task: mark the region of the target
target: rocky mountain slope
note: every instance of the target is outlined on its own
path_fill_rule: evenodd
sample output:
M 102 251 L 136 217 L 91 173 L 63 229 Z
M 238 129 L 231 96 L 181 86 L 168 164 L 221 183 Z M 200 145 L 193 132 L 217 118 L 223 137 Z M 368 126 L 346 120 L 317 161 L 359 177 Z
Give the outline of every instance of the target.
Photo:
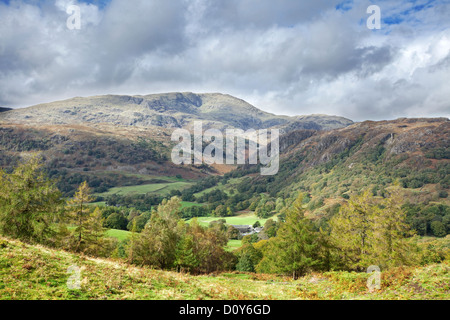
M 186 179 L 196 179 L 211 174 L 219 174 L 229 171 L 235 167 L 177 166 L 170 161 L 170 152 L 174 144 L 170 140 L 171 132 L 178 127 L 190 128 L 195 120 L 203 120 L 204 127 L 254 129 L 276 127 L 281 129 L 280 147 L 281 155 L 279 173 L 273 177 L 253 177 L 252 186 L 262 186 L 274 195 L 281 192 L 285 194 L 302 189 L 310 193 L 313 199 L 340 198 L 367 187 L 374 187 L 374 193 L 383 194 L 383 188 L 397 181 L 411 189 L 423 188 L 428 194 L 427 199 L 436 198 L 436 194 L 444 195 L 449 186 L 450 157 L 449 152 L 450 122 L 447 118 L 425 119 L 399 119 L 391 121 L 368 121 L 356 123 L 341 117 L 318 115 L 290 117 L 274 115 L 260 110 L 240 99 L 221 94 L 169 93 L 143 96 L 102 96 L 86 98 L 76 98 L 0 113 L 0 166 L 7 167 L 14 166 L 20 157 L 31 152 L 43 152 L 49 172 L 67 182 L 63 191 L 70 194 L 81 179 L 85 179 L 101 190 L 111 186 L 144 183 L 141 175 L 180 176 Z M 130 180 L 129 173 L 136 177 Z
M 141 96 L 123 96 L 113 95 L 78 98 L 38 105 L 27 108 L 13 110 L 3 114 L 0 118 L 0 123 L 42 124 L 65 125 L 81 124 L 97 127 L 101 124 L 139 128 L 157 127 L 164 128 L 190 128 L 195 120 L 202 120 L 204 128 L 240 128 L 246 130 L 250 128 L 257 129 L 276 127 L 282 128 L 284 132 L 300 129 L 326 130 L 344 127 L 353 123 L 351 120 L 341 117 L 322 115 L 302 116 L 292 117 L 276 115 L 262 111 L 243 100 L 227 95 L 216 93 L 205 94 L 183 93 L 166 93 Z
M 449 203 L 448 196 L 450 185 L 450 122 L 448 118 L 404 119 L 388 121 L 367 121 L 354 124 L 344 128 L 328 131 L 299 130 L 291 132 L 281 137 L 280 144 L 281 153 L 280 162 L 280 169 L 277 175 L 270 177 L 254 176 L 248 184 L 266 191 L 273 197 L 286 197 L 301 190 L 309 195 L 310 203 L 309 207 L 312 211 L 322 208 L 323 213 L 337 202 L 341 202 L 349 196 L 365 189 L 371 189 L 374 195 L 383 196 L 387 188 L 396 183 L 400 185 L 405 193 L 405 202 L 426 203 L 430 201 Z

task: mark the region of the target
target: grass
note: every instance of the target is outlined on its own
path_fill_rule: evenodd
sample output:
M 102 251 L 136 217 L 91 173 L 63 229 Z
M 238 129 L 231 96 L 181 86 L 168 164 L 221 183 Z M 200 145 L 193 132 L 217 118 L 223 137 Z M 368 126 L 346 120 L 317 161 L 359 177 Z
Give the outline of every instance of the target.
M 232 251 L 237 249 L 242 246 L 242 240 L 229 240 L 228 245 L 227 243 L 227 248 L 225 248 L 229 251 Z
M 264 225 L 265 223 L 268 219 L 263 219 L 259 218 L 252 212 L 248 212 L 237 216 L 227 217 L 215 217 L 211 216 L 205 217 L 198 217 L 197 219 L 200 225 L 207 226 L 210 222 L 215 221 L 221 219 L 225 219 L 227 224 L 234 225 L 252 225 L 257 221 L 259 221 L 261 225 Z M 272 217 L 272 219 L 276 219 L 276 217 Z M 190 222 L 191 220 L 187 221 Z
M 195 203 L 196 202 L 181 201 L 181 207 L 182 209 L 188 207 L 199 206 L 203 206 L 203 204 Z
M 117 239 L 120 241 L 126 240 L 129 236 L 130 238 L 131 233 L 130 231 L 114 229 L 108 229 L 105 234 L 106 234 L 107 237 L 112 237 Z M 76 228 L 73 226 L 68 227 L 69 230 L 73 230 Z
M 94 207 L 102 207 L 106 206 L 106 202 L 104 201 L 98 201 L 100 202 L 95 202 L 87 203 L 87 205 Z
M 231 197 L 232 193 L 230 191 L 231 189 L 235 190 L 235 185 L 239 184 L 244 178 L 242 177 L 240 178 L 233 178 L 229 179 L 227 183 L 224 185 L 220 183 L 215 186 L 211 187 L 199 192 L 194 194 L 194 196 L 198 197 L 210 192 L 214 190 L 220 190 L 224 192 Z
M 87 300 L 91 299 L 100 300 L 221 300 L 260 300 L 323 299 L 327 300 L 356 299 L 370 300 L 375 299 L 391 300 L 425 299 L 448 300 L 450 296 L 449 274 L 450 266 L 448 262 L 420 267 L 396 268 L 381 273 L 381 289 L 370 292 L 366 284 L 370 275 L 366 273 L 344 272 L 332 272 L 311 274 L 294 281 L 287 277 L 273 275 L 231 272 L 197 276 L 175 272 L 154 270 L 150 268 L 132 266 L 118 260 L 92 258 L 40 246 L 24 244 L 18 241 L 0 238 L 0 300 Z M 68 284 L 76 274 L 70 266 L 79 268 L 80 289 L 69 289 Z
M 168 194 L 171 190 L 182 190 L 192 185 L 192 182 L 178 181 L 177 182 L 155 183 L 139 185 L 132 186 L 118 187 L 114 187 L 103 193 L 95 194 L 95 196 L 109 196 L 114 194 L 123 195 L 143 194 L 152 193 L 157 194 L 164 195 Z
M 106 233 L 107 236 L 116 238 L 120 241 L 122 241 L 127 239 L 130 237 L 131 233 L 130 231 L 121 230 L 113 229 L 108 229 Z

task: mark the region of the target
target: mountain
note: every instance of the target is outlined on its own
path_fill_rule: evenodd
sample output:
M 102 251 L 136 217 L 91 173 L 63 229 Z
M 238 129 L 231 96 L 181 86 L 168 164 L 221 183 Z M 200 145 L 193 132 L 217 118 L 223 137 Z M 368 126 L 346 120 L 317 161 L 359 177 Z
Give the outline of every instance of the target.
M 402 187 L 405 202 L 424 204 L 432 202 L 450 204 L 448 193 L 450 185 L 450 121 L 446 118 L 425 118 L 409 119 L 404 118 L 390 121 L 366 121 L 353 124 L 344 128 L 327 131 L 301 130 L 290 132 L 280 138 L 280 168 L 278 174 L 272 177 L 265 177 L 257 175 L 249 176 L 245 183 L 260 192 L 266 192 L 272 197 L 291 197 L 299 191 L 305 192 L 308 196 L 308 210 L 319 216 L 324 214 L 337 203 L 342 203 L 351 195 L 369 188 L 376 196 L 383 196 L 389 187 L 397 183 Z
M 101 193 L 112 187 L 152 183 L 152 177 L 178 177 L 192 181 L 210 175 L 219 175 L 234 170 L 235 166 L 218 165 L 176 166 L 170 160 L 170 153 L 174 145 L 169 139 L 174 128 L 190 128 L 194 121 L 203 121 L 204 128 L 281 128 L 279 173 L 273 177 L 249 176 L 251 189 L 265 190 L 275 197 L 286 197 L 301 189 L 310 194 L 312 203 L 316 202 L 318 209 L 324 208 L 364 188 L 374 188 L 374 193 L 382 195 L 384 188 L 397 181 L 418 195 L 417 199 L 448 201 L 445 196 L 450 184 L 449 144 L 450 126 L 448 118 L 422 119 L 400 119 L 388 121 L 368 121 L 356 123 L 341 117 L 321 115 L 310 115 L 290 117 L 267 113 L 238 98 L 222 94 L 167 93 L 142 96 L 125 96 L 113 95 L 84 98 L 76 98 L 0 113 L 0 167 L 13 167 L 21 157 L 31 152 L 43 152 L 47 168 L 52 177 L 60 179 L 60 187 L 66 195 L 71 194 L 82 180 L 87 180 L 97 193 Z
M 261 129 L 275 127 L 281 128 L 283 132 L 299 129 L 327 130 L 344 127 L 353 123 L 351 120 L 342 117 L 322 115 L 302 116 L 293 117 L 276 115 L 263 111 L 240 99 L 228 95 L 216 93 L 201 94 L 187 93 L 167 93 L 142 96 L 126 96 L 112 95 L 81 98 L 81 97 L 33 106 L 28 108 L 16 109 L 0 116 L 0 122 L 6 123 L 67 125 L 79 124 L 97 127 L 100 125 L 121 126 L 136 128 L 158 127 L 163 128 L 190 128 L 194 121 L 203 121 L 203 127 L 221 129 L 229 128 L 254 129 Z
M 103 192 L 112 187 L 149 183 L 146 176 L 179 177 L 186 179 L 197 179 L 210 174 L 220 174 L 232 170 L 234 166 L 219 165 L 177 166 L 170 161 L 171 151 L 174 145 L 169 138 L 175 128 L 183 128 L 192 129 L 193 121 L 202 121 L 204 129 L 213 128 L 221 129 L 230 128 L 251 129 L 280 128 L 282 133 L 300 129 L 327 130 L 344 127 L 354 122 L 341 117 L 322 115 L 300 116 L 294 117 L 280 116 L 262 111 L 241 99 L 218 93 L 201 94 L 187 93 L 166 93 L 141 96 L 112 95 L 88 97 L 80 97 L 12 110 L 0 114 L 0 166 L 13 167 L 22 156 L 32 152 L 42 152 L 45 158 L 48 171 L 60 181 L 59 187 L 66 194 L 71 194 L 81 180 L 87 180 L 96 192 Z
M 14 109 L 8 108 L 0 107 L 0 113 L 3 112 L 9 111 Z

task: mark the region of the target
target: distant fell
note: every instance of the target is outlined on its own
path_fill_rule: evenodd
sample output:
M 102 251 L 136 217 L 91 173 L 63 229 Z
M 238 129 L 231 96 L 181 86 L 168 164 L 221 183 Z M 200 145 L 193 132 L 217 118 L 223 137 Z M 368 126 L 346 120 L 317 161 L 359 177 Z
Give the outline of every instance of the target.
M 9 123 L 59 125 L 69 125 L 80 124 L 97 126 L 101 124 L 130 127 L 191 128 L 194 121 L 203 121 L 204 128 L 212 128 L 223 129 L 227 128 L 254 129 L 279 128 L 284 132 L 300 129 L 327 130 L 346 127 L 354 122 L 342 117 L 323 115 L 297 116 L 293 117 L 273 114 L 261 110 L 241 99 L 226 94 L 216 93 L 197 94 L 189 92 L 183 93 L 173 93 L 153 94 L 142 96 L 110 95 L 87 97 L 78 97 L 62 101 L 41 104 L 26 108 L 13 110 L 0 116 L 0 122 Z

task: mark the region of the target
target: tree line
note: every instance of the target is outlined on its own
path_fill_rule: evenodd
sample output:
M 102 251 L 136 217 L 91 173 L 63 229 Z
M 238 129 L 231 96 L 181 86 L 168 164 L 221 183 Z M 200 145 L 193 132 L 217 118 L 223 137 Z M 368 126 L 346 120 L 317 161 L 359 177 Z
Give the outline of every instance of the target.
M 47 177 L 42 169 L 42 163 L 38 157 L 32 157 L 27 161 L 22 163 L 10 173 L 0 171 L 0 231 L 2 235 L 31 243 L 36 243 L 99 257 L 120 257 L 133 264 L 150 266 L 162 269 L 184 271 L 194 273 L 207 273 L 230 270 L 291 275 L 294 279 L 313 271 L 344 270 L 363 271 L 373 264 L 383 269 L 399 266 L 438 262 L 449 258 L 449 251 L 424 250 L 418 245 L 408 223 L 408 216 L 402 205 L 402 200 L 397 188 L 391 188 L 387 197 L 375 197 L 370 189 L 359 195 L 351 196 L 327 224 L 319 225 L 306 216 L 304 196 L 301 192 L 295 199 L 273 202 L 274 211 L 279 211 L 278 220 L 268 219 L 261 234 L 244 237 L 242 247 L 231 253 L 225 249 L 229 239 L 237 235 L 222 220 L 203 228 L 195 219 L 189 224 L 182 218 L 181 199 L 176 196 L 164 200 L 140 221 L 137 214 L 131 221 L 131 236 L 125 244 L 105 235 L 105 210 L 88 204 L 93 200 L 87 182 L 82 182 L 72 199 L 65 199 L 52 180 Z M 264 211 L 268 203 L 263 199 L 254 205 Z
M 40 157 L 35 156 L 22 163 L 10 173 L 0 171 L 0 231 L 2 235 L 29 243 L 39 244 L 94 256 L 107 257 L 115 257 L 121 246 L 116 239 L 106 236 L 104 210 L 88 204 L 94 200 L 87 182 L 81 183 L 73 198 L 65 199 L 52 180 L 45 175 Z M 235 257 L 224 249 L 228 241 L 227 232 L 219 227 L 205 228 L 194 222 L 188 225 L 181 217 L 181 199 L 173 196 L 170 200 L 164 199 L 139 230 L 139 219 L 132 219 L 132 236 L 123 249 L 126 259 L 131 263 L 165 269 L 175 269 L 198 273 L 218 271 L 232 268 Z M 107 221 L 114 213 L 109 212 Z

